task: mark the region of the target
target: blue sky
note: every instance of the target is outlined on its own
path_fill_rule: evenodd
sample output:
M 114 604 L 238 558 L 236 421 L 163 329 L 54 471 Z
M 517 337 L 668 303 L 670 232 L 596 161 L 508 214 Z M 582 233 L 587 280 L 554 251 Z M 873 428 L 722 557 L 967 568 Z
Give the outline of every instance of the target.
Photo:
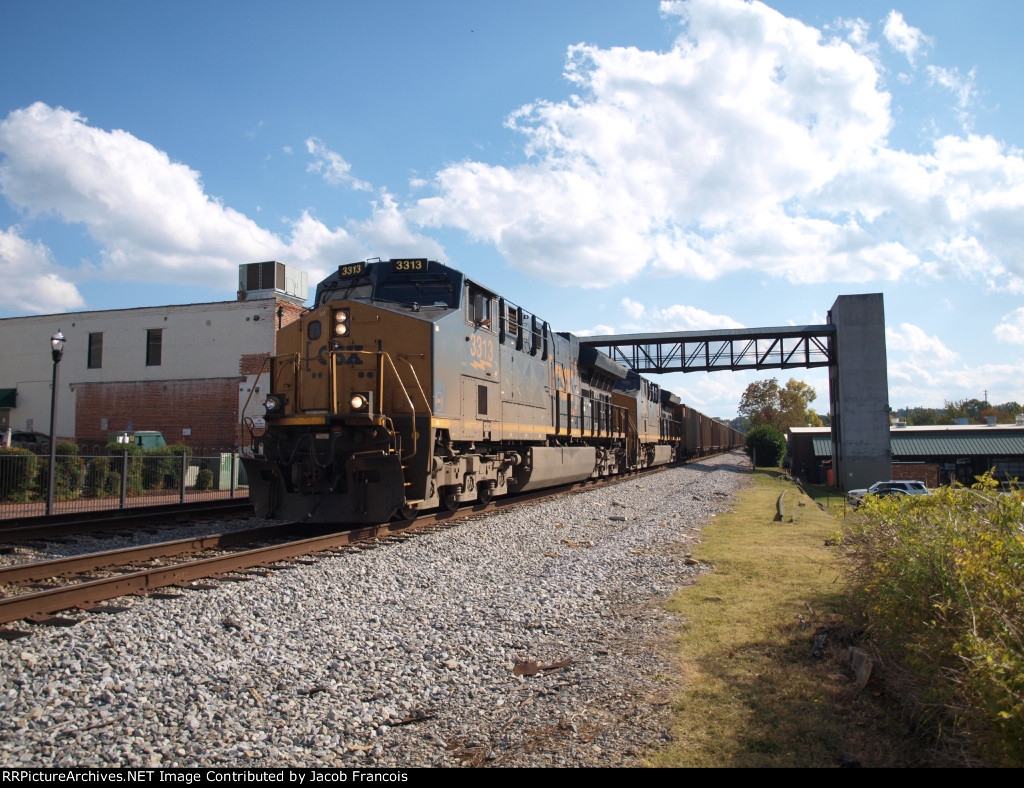
M 658 2 L 242 2 L 40 2 L 3 4 L 0 44 L 0 271 L 6 294 L 0 316 L 232 299 L 238 264 L 271 258 L 306 269 L 313 283 L 337 265 L 372 256 L 427 256 L 448 262 L 562 329 L 590 334 L 821 323 L 837 295 L 883 291 L 887 319 L 890 402 L 896 408 L 987 395 L 993 403 L 1024 399 L 1024 160 L 1019 79 L 1024 4 L 1016 2 Z M 747 383 L 771 374 L 668 375 L 660 382 L 706 413 L 731 417 Z M 820 411 L 827 408 L 827 381 L 821 370 L 795 371 L 818 389 Z

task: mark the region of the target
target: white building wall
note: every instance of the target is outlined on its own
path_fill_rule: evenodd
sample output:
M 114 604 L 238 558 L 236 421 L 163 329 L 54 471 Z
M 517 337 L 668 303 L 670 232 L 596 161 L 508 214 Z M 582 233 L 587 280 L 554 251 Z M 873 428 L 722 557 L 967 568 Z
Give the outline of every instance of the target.
M 49 338 L 59 330 L 68 338 L 60 368 L 57 432 L 62 438 L 75 436 L 75 384 L 129 381 L 178 380 L 241 376 L 239 367 L 242 356 L 273 352 L 277 302 L 271 298 L 248 301 L 236 301 L 61 314 L 0 319 L 0 388 L 17 388 L 17 403 L 10 415 L 12 428 L 49 432 L 50 392 L 53 366 Z M 146 366 L 147 329 L 162 329 L 161 362 L 158 366 Z M 96 370 L 87 368 L 90 333 L 103 333 L 102 366 Z

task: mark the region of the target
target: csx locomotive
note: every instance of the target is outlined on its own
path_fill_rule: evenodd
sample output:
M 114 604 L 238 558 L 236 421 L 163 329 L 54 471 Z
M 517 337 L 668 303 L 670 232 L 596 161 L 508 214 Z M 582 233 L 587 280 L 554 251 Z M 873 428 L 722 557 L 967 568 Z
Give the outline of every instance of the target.
M 705 441 L 703 416 L 680 405 L 678 399 L 567 333 L 552 331 L 548 323 L 440 262 L 417 258 L 345 264 L 318 285 L 313 308 L 277 333 L 276 355 L 269 359 L 270 387 L 263 426 L 247 421 L 254 442 L 245 463 L 257 515 L 324 523 L 379 523 L 427 509 L 488 501 L 493 497 L 662 464 L 733 445 L 735 437 L 726 434 L 717 447 L 709 430 Z

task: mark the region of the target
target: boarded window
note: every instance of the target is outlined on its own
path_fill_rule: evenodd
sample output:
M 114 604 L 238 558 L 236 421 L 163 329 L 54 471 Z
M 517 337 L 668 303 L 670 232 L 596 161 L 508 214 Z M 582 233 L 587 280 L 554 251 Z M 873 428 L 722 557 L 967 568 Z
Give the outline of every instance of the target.
M 146 366 L 159 366 L 162 362 L 162 329 L 147 329 Z
M 98 369 L 102 367 L 103 332 L 89 333 L 88 344 L 87 368 L 92 369 Z

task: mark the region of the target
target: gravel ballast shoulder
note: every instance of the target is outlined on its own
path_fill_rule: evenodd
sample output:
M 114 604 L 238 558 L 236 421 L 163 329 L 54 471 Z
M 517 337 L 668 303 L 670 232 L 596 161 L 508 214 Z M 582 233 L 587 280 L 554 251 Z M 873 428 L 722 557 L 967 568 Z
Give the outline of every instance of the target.
M 677 623 L 661 606 L 665 596 L 704 569 L 687 559 L 687 545 L 748 479 L 743 458 L 733 454 L 552 500 L 518 506 L 411 538 L 317 559 L 243 583 L 224 583 L 212 591 L 183 591 L 181 598 L 135 600 L 120 615 L 97 615 L 69 628 L 39 627 L 28 637 L 0 644 L 0 758 L 5 766 L 608 766 L 637 764 L 642 754 L 665 739 L 672 666 L 662 650 Z

